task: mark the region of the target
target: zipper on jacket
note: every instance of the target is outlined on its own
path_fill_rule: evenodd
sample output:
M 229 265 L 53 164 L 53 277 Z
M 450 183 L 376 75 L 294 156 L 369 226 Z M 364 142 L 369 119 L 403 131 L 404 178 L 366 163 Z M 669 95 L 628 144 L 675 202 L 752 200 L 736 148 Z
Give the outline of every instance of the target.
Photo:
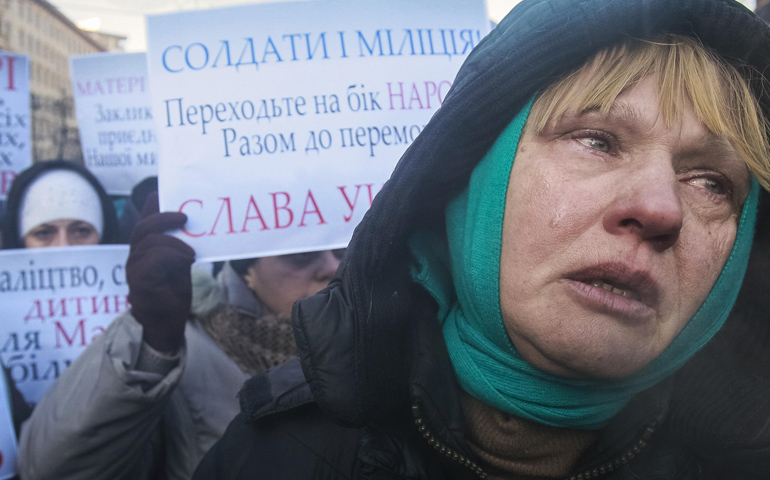
M 460 465 L 468 468 L 481 479 L 486 479 L 487 475 L 478 465 L 469 458 L 441 442 L 437 438 L 427 427 L 422 417 L 420 409 L 418 405 L 412 405 L 412 412 L 415 424 L 420 434 L 427 442 L 431 446 L 439 453 L 452 460 Z
M 617 470 L 625 465 L 643 450 L 654 433 L 657 421 L 646 428 L 641 437 L 633 446 L 614 459 L 606 462 L 597 467 L 586 470 L 581 473 L 570 476 L 565 480 L 587 480 L 597 478 Z M 481 479 L 486 479 L 487 475 L 476 463 L 464 455 L 458 453 L 453 449 L 442 443 L 427 427 L 423 419 L 418 405 L 412 405 L 412 414 L 419 433 L 437 452 L 469 469 Z
M 641 437 L 636 443 L 622 454 L 612 460 L 606 462 L 595 468 L 588 469 L 581 473 L 567 477 L 565 480 L 584 480 L 598 478 L 606 474 L 611 473 L 619 469 L 625 465 L 644 449 L 655 430 L 657 421 L 646 428 Z

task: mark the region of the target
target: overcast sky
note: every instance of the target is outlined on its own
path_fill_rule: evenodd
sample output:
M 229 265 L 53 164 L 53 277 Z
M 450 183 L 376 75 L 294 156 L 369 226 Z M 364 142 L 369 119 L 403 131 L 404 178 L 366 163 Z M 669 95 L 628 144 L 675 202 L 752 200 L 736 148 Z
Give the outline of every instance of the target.
M 68 0 L 56 1 L 49 0 L 67 16 L 75 22 L 87 28 L 97 29 L 106 33 L 112 33 L 128 37 L 125 46 L 127 52 L 146 51 L 145 24 L 144 15 L 192 9 L 217 7 L 249 3 L 258 3 L 265 0 Z M 486 0 L 489 15 L 492 20 L 497 22 L 521 0 Z M 753 9 L 757 0 L 744 0 L 741 2 Z

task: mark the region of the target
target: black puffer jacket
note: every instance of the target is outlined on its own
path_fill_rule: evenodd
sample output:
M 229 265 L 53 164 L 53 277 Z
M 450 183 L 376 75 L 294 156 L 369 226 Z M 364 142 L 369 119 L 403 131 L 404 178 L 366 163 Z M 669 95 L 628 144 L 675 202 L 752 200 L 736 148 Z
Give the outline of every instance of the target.
M 411 408 L 405 404 L 387 419 L 374 420 L 362 428 L 346 428 L 331 421 L 318 407 L 296 359 L 248 381 L 240 393 L 241 413 L 199 466 L 194 479 L 246 480 L 256 477 L 274 479 L 463 479 L 484 478 L 463 438 L 464 421 L 455 378 L 437 322 L 414 322 L 409 329 L 407 344 L 411 366 L 409 392 Z M 638 396 L 603 430 L 596 444 L 578 462 L 569 480 L 596 478 L 619 480 L 657 479 L 750 480 L 766 479 L 770 470 L 770 351 L 770 323 L 762 313 L 770 307 L 766 293 L 770 287 L 766 272 L 770 264 L 770 222 L 756 238 L 761 241 L 752 255 L 754 260 L 739 298 L 740 309 L 736 309 L 719 334 L 676 375 Z M 329 389 L 344 388 L 347 378 L 326 377 Z
M 731 0 L 530 0 L 519 4 L 467 58 L 444 104 L 401 159 L 391 178 L 356 231 L 335 278 L 325 291 L 294 305 L 293 320 L 306 386 L 295 363 L 251 380 L 241 392 L 242 413 L 200 466 L 195 478 L 240 479 L 262 474 L 263 478 L 483 478 L 485 474 L 476 468 L 464 439 L 464 420 L 457 393 L 458 387 L 438 324 L 434 301 L 411 281 L 406 238 L 419 225 L 441 229 L 446 203 L 467 185 L 470 172 L 528 99 L 600 49 L 633 37 L 643 38 L 663 32 L 693 35 L 728 59 L 763 73 L 770 65 L 770 29 L 746 8 Z M 572 478 L 652 479 L 763 478 L 770 476 L 770 322 L 767 318 L 767 269 L 754 268 L 759 259 L 766 264 L 767 232 L 760 226 L 747 282 L 735 313 L 713 342 L 674 376 L 637 396 L 602 432 L 596 445 L 579 460 Z M 766 117 L 770 111 L 770 93 L 756 86 Z

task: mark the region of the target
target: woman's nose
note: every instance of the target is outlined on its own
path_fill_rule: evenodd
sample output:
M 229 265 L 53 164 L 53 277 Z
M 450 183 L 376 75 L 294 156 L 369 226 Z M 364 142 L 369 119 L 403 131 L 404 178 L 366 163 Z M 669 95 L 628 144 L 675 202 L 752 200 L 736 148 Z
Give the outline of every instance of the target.
M 71 244 L 68 237 L 67 233 L 65 229 L 59 229 L 56 233 L 54 237 L 53 242 L 49 245 L 52 247 L 66 246 L 70 246 Z
M 610 233 L 617 235 L 635 235 L 642 241 L 650 243 L 657 251 L 663 251 L 674 245 L 678 239 L 683 223 L 683 210 L 679 193 L 679 182 L 670 162 L 649 162 L 645 167 L 626 176 L 621 185 L 618 185 L 617 193 L 604 218 L 604 229 Z

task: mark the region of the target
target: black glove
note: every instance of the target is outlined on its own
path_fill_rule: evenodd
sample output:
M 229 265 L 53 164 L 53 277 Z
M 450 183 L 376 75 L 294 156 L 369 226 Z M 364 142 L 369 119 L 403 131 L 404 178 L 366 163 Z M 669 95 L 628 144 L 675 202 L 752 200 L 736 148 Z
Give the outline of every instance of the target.
M 192 296 L 191 266 L 195 258 L 195 251 L 181 240 L 162 234 L 166 231 L 181 228 L 187 220 L 186 214 L 174 212 L 158 213 L 157 194 L 146 202 L 139 222 L 131 235 L 130 252 L 126 265 L 126 276 L 129 287 L 129 300 L 134 318 L 143 326 L 143 340 L 155 350 L 166 353 L 176 352 L 183 343 L 185 325 L 190 312 Z

